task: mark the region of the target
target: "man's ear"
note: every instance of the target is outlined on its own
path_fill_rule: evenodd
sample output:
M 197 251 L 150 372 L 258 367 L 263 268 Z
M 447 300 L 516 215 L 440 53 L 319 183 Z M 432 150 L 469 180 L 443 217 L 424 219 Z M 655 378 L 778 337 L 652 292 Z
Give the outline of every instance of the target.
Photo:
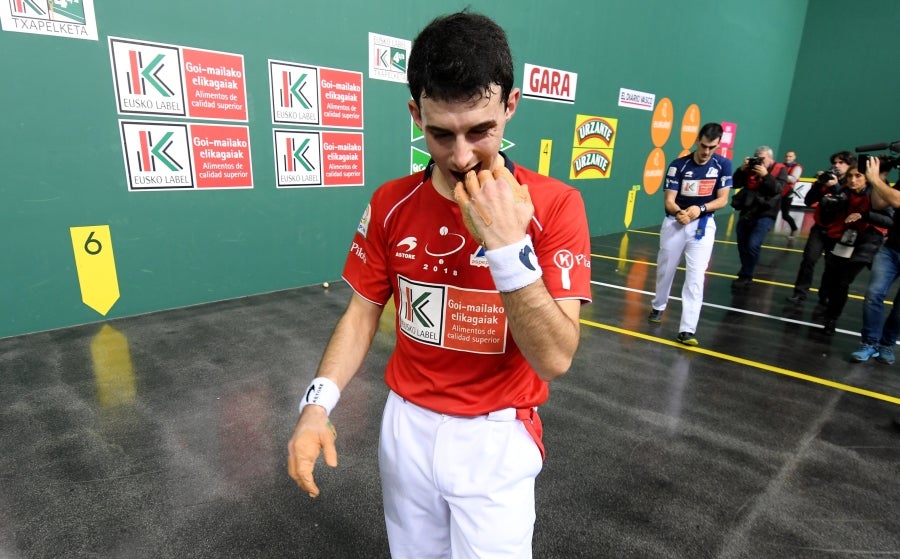
M 515 112 L 520 99 L 521 91 L 519 88 L 514 88 L 510 93 L 506 105 L 506 109 L 505 113 L 507 122 L 511 119 Z
M 420 109 L 414 100 L 410 99 L 408 102 L 408 109 L 412 119 L 416 125 L 420 130 L 424 130 L 421 120 L 421 113 Z

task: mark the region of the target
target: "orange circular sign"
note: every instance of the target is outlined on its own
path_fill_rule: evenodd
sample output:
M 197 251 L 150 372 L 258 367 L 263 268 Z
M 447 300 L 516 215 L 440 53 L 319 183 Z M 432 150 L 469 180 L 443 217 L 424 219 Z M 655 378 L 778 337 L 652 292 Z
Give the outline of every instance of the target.
M 683 149 L 679 154 L 678 158 L 679 157 L 682 157 L 687 155 L 691 153 L 690 149 Z
M 662 183 L 665 174 L 666 164 L 665 154 L 661 148 L 657 147 L 651 151 L 645 163 L 643 178 L 643 188 L 647 195 L 653 195 L 659 188 Z
M 682 121 L 681 130 L 681 141 L 682 147 L 686 150 L 690 149 L 696 141 L 700 126 L 700 108 L 695 104 L 691 104 L 686 110 Z
M 660 148 L 666 143 L 670 136 L 673 126 L 674 117 L 672 101 L 668 98 L 662 98 L 657 104 L 652 116 L 651 125 L 651 135 L 652 141 L 655 147 Z

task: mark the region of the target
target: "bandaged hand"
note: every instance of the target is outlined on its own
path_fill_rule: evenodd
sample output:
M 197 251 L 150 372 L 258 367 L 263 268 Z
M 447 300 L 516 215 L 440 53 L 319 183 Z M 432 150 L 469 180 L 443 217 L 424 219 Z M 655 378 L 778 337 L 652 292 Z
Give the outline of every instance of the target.
M 534 212 L 527 185 L 520 185 L 510 171 L 505 167 L 503 158 L 499 156 L 493 169 L 478 172 L 470 171 L 466 174 L 464 182 L 457 182 L 454 191 L 454 197 L 460 208 L 464 223 L 470 234 L 481 244 L 487 248 L 496 248 L 520 241 L 523 237 Z
M 314 480 L 313 469 L 320 453 L 323 452 L 325 463 L 331 467 L 337 467 L 337 454 L 335 445 L 336 431 L 322 408 L 317 406 L 307 406 L 302 415 L 288 444 L 288 472 L 291 478 L 312 498 L 318 497 L 320 491 Z

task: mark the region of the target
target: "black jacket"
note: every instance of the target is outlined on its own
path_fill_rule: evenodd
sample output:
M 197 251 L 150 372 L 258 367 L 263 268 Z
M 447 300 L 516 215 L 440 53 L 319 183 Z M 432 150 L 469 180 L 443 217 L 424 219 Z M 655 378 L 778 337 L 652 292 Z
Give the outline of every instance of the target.
M 881 210 L 871 209 L 871 187 L 867 186 L 861 193 L 857 194 L 849 189 L 843 189 L 837 197 L 831 196 L 823 202 L 820 198 L 818 210 L 823 225 L 826 229 L 826 235 L 832 238 L 838 238 L 843 230 L 847 228 L 856 229 L 858 233 L 853 252 L 848 261 L 871 264 L 875 255 L 885 242 L 885 232 L 894 225 L 894 210 L 891 206 Z M 845 219 L 850 213 L 859 212 L 863 218 L 851 224 L 844 224 Z
M 756 200 L 754 204 L 740 212 L 740 219 L 758 219 L 762 217 L 776 218 L 780 212 L 781 204 L 781 194 L 787 182 L 788 170 L 783 164 L 776 163 L 769 169 L 770 173 L 760 179 L 754 173 L 738 168 L 733 174 L 733 185 L 737 188 L 750 188 L 756 191 Z M 770 172 L 777 167 L 778 171 L 775 176 Z

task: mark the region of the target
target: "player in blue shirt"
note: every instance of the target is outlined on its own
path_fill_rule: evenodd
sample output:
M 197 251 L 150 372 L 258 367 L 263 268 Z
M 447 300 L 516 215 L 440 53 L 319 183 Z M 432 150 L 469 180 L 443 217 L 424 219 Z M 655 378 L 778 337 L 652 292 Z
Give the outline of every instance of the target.
M 667 170 L 664 195 L 665 214 L 660 233 L 660 247 L 657 260 L 656 294 L 652 302 L 652 309 L 648 319 L 652 323 L 659 323 L 666 308 L 676 269 L 683 252 L 686 263 L 686 274 L 682 292 L 682 312 L 677 341 L 687 345 L 699 345 L 695 335 L 703 300 L 704 276 L 713 250 L 716 226 L 712 213 L 727 206 L 732 185 L 732 165 L 730 160 L 715 153 L 724 131 L 719 123 L 707 123 L 699 130 L 695 152 L 672 161 Z

